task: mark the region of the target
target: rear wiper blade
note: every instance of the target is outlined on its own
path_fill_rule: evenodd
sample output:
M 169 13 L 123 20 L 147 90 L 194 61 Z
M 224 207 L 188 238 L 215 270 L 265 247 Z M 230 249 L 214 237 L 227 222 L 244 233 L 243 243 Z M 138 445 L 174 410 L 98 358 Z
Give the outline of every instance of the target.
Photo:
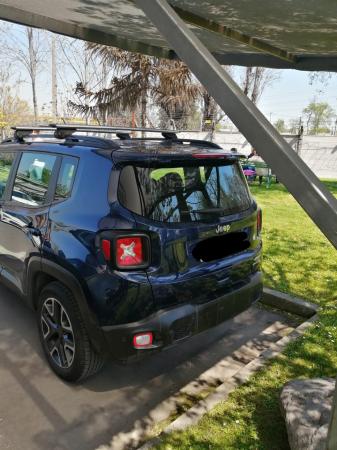
M 184 213 L 193 213 L 206 214 L 216 212 L 224 212 L 224 209 L 222 208 L 206 208 L 202 209 L 194 209 L 181 211 Z

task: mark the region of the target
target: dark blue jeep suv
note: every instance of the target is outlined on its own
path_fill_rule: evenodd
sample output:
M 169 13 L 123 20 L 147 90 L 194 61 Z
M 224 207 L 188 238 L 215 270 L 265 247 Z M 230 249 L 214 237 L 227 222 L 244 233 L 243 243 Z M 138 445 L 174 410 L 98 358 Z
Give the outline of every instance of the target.
M 0 145 L 0 280 L 20 294 L 36 312 L 41 343 L 50 366 L 61 377 L 69 381 L 81 380 L 99 370 L 108 354 L 125 361 L 146 353 L 162 349 L 212 327 L 241 312 L 261 297 L 262 290 L 261 271 L 261 213 L 249 192 L 237 154 L 225 151 L 211 142 L 179 139 L 174 132 L 163 131 L 160 138 L 132 138 L 128 129 L 77 127 L 72 124 L 37 128 L 29 127 L 15 128 L 15 138 Z M 112 133 L 115 139 L 104 139 L 88 133 Z

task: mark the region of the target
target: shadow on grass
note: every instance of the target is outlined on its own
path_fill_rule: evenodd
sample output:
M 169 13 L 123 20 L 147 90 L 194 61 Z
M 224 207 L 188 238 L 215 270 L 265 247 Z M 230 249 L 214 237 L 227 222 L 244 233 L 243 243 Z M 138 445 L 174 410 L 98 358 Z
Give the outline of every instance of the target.
M 266 285 L 284 292 L 296 294 L 304 297 L 308 300 L 319 304 L 322 306 L 337 300 L 337 280 L 334 275 L 337 271 L 337 262 L 333 257 L 331 246 L 328 241 L 317 238 L 310 233 L 307 236 L 304 231 L 299 237 L 294 230 L 285 232 L 285 230 L 273 228 L 268 230 L 265 238 L 266 244 L 264 251 L 264 281 Z

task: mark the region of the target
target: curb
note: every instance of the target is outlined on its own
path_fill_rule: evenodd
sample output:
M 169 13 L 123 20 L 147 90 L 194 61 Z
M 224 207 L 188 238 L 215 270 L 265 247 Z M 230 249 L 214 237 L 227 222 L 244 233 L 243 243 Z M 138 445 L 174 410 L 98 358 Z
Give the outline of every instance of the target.
M 267 288 L 265 288 L 261 303 L 304 317 L 308 319 L 297 327 L 288 335 L 282 338 L 264 351 L 257 357 L 216 388 L 215 391 L 192 407 L 176 419 L 163 430 L 162 435 L 177 431 L 183 430 L 198 423 L 202 416 L 214 408 L 216 404 L 226 400 L 231 392 L 248 380 L 249 377 L 260 369 L 270 360 L 282 352 L 288 344 L 304 334 L 304 333 L 318 317 L 317 313 L 318 306 L 302 299 Z M 138 450 L 150 450 L 153 446 L 158 445 L 161 441 L 160 435 L 148 441 L 138 448 Z
M 318 312 L 319 306 L 312 303 L 291 295 L 268 288 L 263 288 L 263 295 L 260 303 L 300 316 L 307 318 L 311 317 Z

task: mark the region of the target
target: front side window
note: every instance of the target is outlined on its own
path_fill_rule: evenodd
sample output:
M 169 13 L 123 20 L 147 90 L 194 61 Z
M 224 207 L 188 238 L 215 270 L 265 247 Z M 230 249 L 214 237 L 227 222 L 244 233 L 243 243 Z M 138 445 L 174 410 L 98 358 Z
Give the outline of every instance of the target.
M 9 177 L 12 165 L 15 158 L 15 153 L 7 152 L 0 152 L 0 199 L 1 201 L 4 197 L 6 186 L 8 182 Z
M 74 180 L 77 164 L 77 158 L 71 157 L 63 157 L 62 163 L 57 183 L 55 194 L 55 200 L 62 200 L 67 198 L 70 196 Z
M 21 158 L 14 184 L 12 195 L 12 200 L 30 206 L 39 206 L 45 204 L 47 200 L 47 194 L 53 168 L 56 160 L 56 156 L 48 154 L 36 153 L 24 153 Z
M 218 218 L 243 211 L 249 208 L 252 202 L 241 168 L 237 162 L 231 162 L 223 165 L 218 164 L 201 166 L 163 167 L 159 168 L 127 166 L 122 170 L 119 185 L 119 199 L 125 207 L 138 214 L 157 221 L 166 222 L 175 222 L 214 221 Z

